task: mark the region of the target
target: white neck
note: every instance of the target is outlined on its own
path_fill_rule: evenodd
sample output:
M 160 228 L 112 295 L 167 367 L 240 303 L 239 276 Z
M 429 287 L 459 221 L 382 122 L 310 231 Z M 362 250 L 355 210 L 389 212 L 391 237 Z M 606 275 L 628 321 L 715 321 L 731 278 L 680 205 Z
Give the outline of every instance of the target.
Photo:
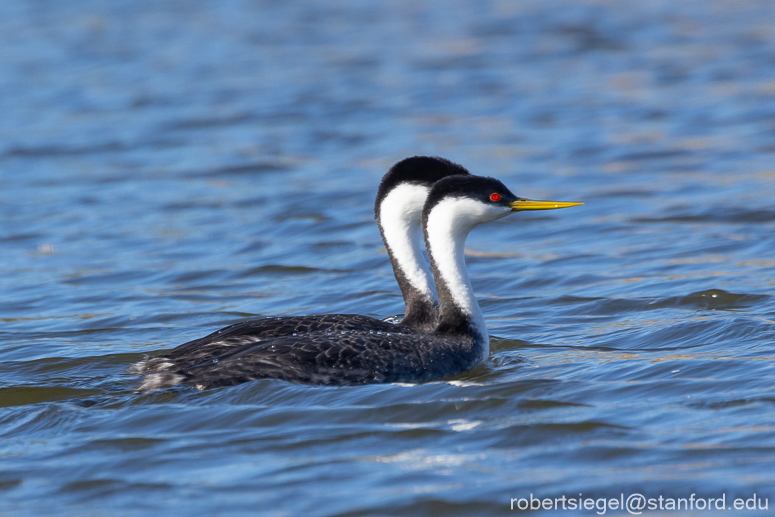
M 421 229 L 421 213 L 429 191 L 428 187 L 410 184 L 401 184 L 392 189 L 380 204 L 380 222 L 385 242 L 398 266 L 404 274 L 408 282 L 419 292 L 436 301 L 436 295 L 433 289 L 433 279 L 428 262 L 423 254 L 424 246 Z
M 488 205 L 470 198 L 447 198 L 436 204 L 428 215 L 426 223 L 426 235 L 429 253 L 435 265 L 439 276 L 436 281 L 439 292 L 443 281 L 452 299 L 447 301 L 441 296 L 441 307 L 442 319 L 449 308 L 445 306 L 451 302 L 469 318 L 484 345 L 484 360 L 489 354 L 489 339 L 484 318 L 474 293 L 466 267 L 464 253 L 465 242 L 469 232 L 478 224 L 501 218 L 509 214 L 511 210 L 505 207 Z

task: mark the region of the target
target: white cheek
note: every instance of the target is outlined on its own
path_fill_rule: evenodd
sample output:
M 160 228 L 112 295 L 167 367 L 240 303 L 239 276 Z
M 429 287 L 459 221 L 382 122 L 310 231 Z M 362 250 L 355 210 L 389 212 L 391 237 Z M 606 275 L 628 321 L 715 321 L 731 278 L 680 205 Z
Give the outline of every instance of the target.
M 490 204 L 468 198 L 452 198 L 441 201 L 433 210 L 439 227 L 447 226 L 456 235 L 469 232 L 477 225 L 497 220 L 513 213 L 511 209 L 500 205 Z
M 421 213 L 429 191 L 425 186 L 405 184 L 396 187 L 384 198 L 380 206 L 380 222 L 387 245 L 396 261 L 411 285 L 420 292 L 434 298 L 433 292 L 431 288 L 432 278 L 429 267 L 422 254 L 424 247 L 421 230 Z
M 474 217 L 478 220 L 476 224 L 480 224 L 494 221 L 510 215 L 514 211 L 509 207 L 505 207 L 501 205 L 490 204 L 486 204 L 479 202 L 480 212 Z

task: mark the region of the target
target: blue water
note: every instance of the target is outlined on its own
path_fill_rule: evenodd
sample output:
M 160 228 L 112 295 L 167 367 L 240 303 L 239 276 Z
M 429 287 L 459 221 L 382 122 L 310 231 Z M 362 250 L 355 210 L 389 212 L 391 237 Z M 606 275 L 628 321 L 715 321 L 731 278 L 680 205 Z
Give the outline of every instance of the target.
M 0 515 L 509 515 L 511 498 L 548 497 L 714 497 L 768 497 L 775 508 L 775 282 L 775 4 L 765 1 L 647 2 L 621 1 L 276 2 L 268 1 L 0 2 Z M 476 229 L 468 239 L 468 266 L 494 345 L 487 363 L 453 381 L 414 386 L 310 387 L 269 380 L 205 391 L 185 388 L 140 394 L 132 363 L 251 316 L 338 312 L 390 317 L 404 308 L 371 212 L 379 178 L 395 161 L 416 154 L 443 155 L 479 174 L 497 176 L 521 197 L 586 201 L 586 206 L 551 213 L 519 214 Z

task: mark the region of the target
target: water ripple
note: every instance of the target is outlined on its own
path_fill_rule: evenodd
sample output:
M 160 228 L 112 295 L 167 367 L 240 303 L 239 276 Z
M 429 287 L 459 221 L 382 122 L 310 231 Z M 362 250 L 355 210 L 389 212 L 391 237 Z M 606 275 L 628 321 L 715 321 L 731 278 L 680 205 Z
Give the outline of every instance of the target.
M 678 497 L 772 495 L 775 430 L 772 425 L 775 333 L 772 134 L 775 93 L 773 2 L 591 2 L 587 1 L 399 3 L 188 2 L 183 10 L 170 3 L 0 3 L 0 135 L 1 299 L 0 304 L 0 496 L 3 515 L 347 515 L 504 515 L 513 497 L 583 495 L 609 498 L 631 492 Z M 420 385 L 312 387 L 267 380 L 205 391 L 184 387 L 141 394 L 131 365 L 221 327 L 253 316 L 342 312 L 384 318 L 404 311 L 373 217 L 373 197 L 381 175 L 399 158 L 418 154 L 445 155 L 478 173 L 497 177 L 523 197 L 585 201 L 572 213 L 518 214 L 472 231 L 465 254 L 492 338 L 488 362 L 457 377 Z

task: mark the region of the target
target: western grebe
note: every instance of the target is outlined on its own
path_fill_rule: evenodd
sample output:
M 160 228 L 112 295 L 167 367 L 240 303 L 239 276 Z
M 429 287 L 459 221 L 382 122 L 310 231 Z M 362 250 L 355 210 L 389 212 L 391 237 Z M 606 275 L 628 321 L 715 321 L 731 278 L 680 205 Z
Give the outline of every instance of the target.
M 422 212 L 422 227 L 440 303 L 439 323 L 433 331 L 385 332 L 367 328 L 358 329 L 314 331 L 298 336 L 283 335 L 236 347 L 219 357 L 204 361 L 174 360 L 172 369 L 181 381 L 201 389 L 236 384 L 262 378 L 276 378 L 294 382 L 328 385 L 350 385 L 391 382 L 415 383 L 458 374 L 479 364 L 489 356 L 489 340 L 483 316 L 473 292 L 465 265 L 464 246 L 468 233 L 477 225 L 499 219 L 513 212 L 525 210 L 546 210 L 575 206 L 583 203 L 539 201 L 518 198 L 497 179 L 473 176 L 453 176 L 440 179 L 431 189 Z
M 405 314 L 400 323 L 396 324 L 362 315 L 352 314 L 337 314 L 258 318 L 233 324 L 204 337 L 185 343 L 159 357 L 143 361 L 131 369 L 137 373 L 165 372 L 179 361 L 191 364 L 219 356 L 236 347 L 258 342 L 267 338 L 328 331 L 367 330 L 396 333 L 433 330 L 438 322 L 438 304 L 429 263 L 423 252 L 424 246 L 421 225 L 422 210 L 432 185 L 440 179 L 452 175 L 469 175 L 468 171 L 462 166 L 438 157 L 415 156 L 396 163 L 382 178 L 375 201 L 374 211 L 377 224 L 405 302 Z M 144 383 L 146 388 L 160 387 L 165 383 L 163 378 L 149 377 Z

